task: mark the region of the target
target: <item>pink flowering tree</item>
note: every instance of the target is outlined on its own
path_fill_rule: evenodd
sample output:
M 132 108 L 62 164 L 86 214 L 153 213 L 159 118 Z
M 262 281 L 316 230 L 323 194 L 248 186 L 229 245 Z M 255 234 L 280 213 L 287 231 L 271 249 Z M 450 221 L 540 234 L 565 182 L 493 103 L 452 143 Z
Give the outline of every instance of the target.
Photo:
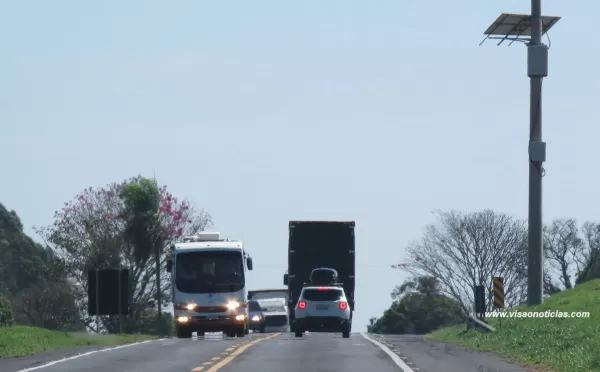
M 149 253 L 140 257 L 139 250 L 127 233 L 131 215 L 130 206 L 123 197 L 123 191 L 129 184 L 139 184 L 145 178 L 135 177 L 119 183 L 115 183 L 96 189 L 90 187 L 77 194 L 73 200 L 66 202 L 62 209 L 54 213 L 55 223 L 37 230 L 39 234 L 63 261 L 71 281 L 75 285 L 79 309 L 83 323 L 91 330 L 113 329 L 114 323 L 110 317 L 102 318 L 100 324 L 96 324 L 92 318 L 87 315 L 87 271 L 92 268 L 129 268 L 131 281 L 130 296 L 131 323 L 135 325 L 135 320 L 146 310 L 158 293 L 160 298 L 167 298 L 169 286 L 165 270 L 167 246 L 184 235 L 199 232 L 212 225 L 211 215 L 201 210 L 194 209 L 188 201 L 179 199 L 170 194 L 165 186 L 158 188 L 157 204 L 151 215 L 154 225 L 148 225 L 148 236 L 154 236 L 157 246 L 147 247 Z M 156 261 L 157 257 L 159 270 L 156 270 Z M 158 256 L 152 254 L 153 250 L 158 252 Z
M 194 212 L 188 202 L 179 200 L 167 191 L 167 187 L 160 188 L 154 179 L 139 178 L 124 185 L 121 190 L 120 196 L 124 203 L 124 208 L 121 217 L 126 223 L 125 236 L 127 241 L 133 248 L 133 256 L 137 263 L 146 262 L 150 257 L 154 258 L 155 268 L 155 290 L 159 321 L 161 320 L 162 304 L 165 291 L 163 287 L 161 277 L 165 275 L 163 261 L 166 255 L 165 247 L 185 234 L 197 231 L 205 227 L 207 219 L 194 219 Z
M 166 186 L 162 186 L 159 190 L 160 194 L 160 205 L 158 213 L 160 221 L 160 225 L 164 234 L 164 247 L 168 246 L 175 241 L 183 236 L 188 236 L 204 230 L 212 225 L 212 217 L 207 212 L 199 211 L 192 207 L 189 201 L 179 199 L 175 197 L 168 191 Z

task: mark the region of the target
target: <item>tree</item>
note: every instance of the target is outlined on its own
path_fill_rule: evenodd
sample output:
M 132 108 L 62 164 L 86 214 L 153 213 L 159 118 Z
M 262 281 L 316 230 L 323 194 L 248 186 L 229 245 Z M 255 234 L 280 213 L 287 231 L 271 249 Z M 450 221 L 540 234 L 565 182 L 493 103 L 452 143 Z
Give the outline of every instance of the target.
M 579 276 L 585 265 L 585 252 L 587 248 L 584 240 L 580 237 L 578 227 L 575 219 L 556 219 L 548 226 L 544 226 L 544 255 L 547 262 L 546 270 L 551 278 L 554 274 L 558 274 L 558 277 L 565 289 L 572 289 L 572 278 Z
M 511 306 L 522 302 L 526 295 L 527 275 L 527 230 L 525 221 L 516 220 L 505 214 L 487 210 L 480 212 L 464 214 L 457 212 L 436 212 L 439 218 L 439 225 L 428 225 L 421 240 L 409 244 L 407 249 L 409 256 L 408 263 L 401 268 L 416 276 L 429 276 L 435 278 L 440 284 L 440 291 L 461 304 L 464 312 L 472 311 L 474 300 L 474 286 L 483 284 L 489 291 L 488 299 L 492 299 L 491 284 L 492 275 L 504 277 L 505 293 L 505 305 Z M 492 304 L 489 300 L 486 307 L 491 310 Z
M 367 332 L 370 333 L 374 333 L 374 328 L 376 323 L 378 319 L 377 317 L 372 317 L 370 318 L 369 319 L 369 323 L 367 326 Z
M 44 327 L 57 330 L 81 330 L 78 317 L 74 316 L 73 310 L 76 306 L 72 286 L 68 279 L 61 262 L 50 249 L 46 248 L 35 242 L 22 231 L 23 225 L 16 212 L 7 210 L 4 206 L 0 204 L 0 291 L 10 301 L 16 323 L 20 324 Z
M 5 296 L 0 295 L 0 327 L 9 326 L 13 325 L 13 314 L 10 302 L 9 301 Z
M 386 310 L 380 319 L 371 318 L 367 331 L 375 333 L 400 334 L 406 333 L 425 334 L 444 326 L 456 324 L 464 321 L 464 313 L 459 303 L 443 295 L 440 284 L 435 278 L 427 276 L 420 276 L 409 280 L 394 289 L 391 295 L 394 301 L 388 310 Z
M 583 238 L 588 248 L 584 255 L 585 257 L 585 264 L 578 276 L 576 280 L 576 285 L 593 279 L 600 278 L 600 224 L 590 222 L 586 222 L 582 228 Z
M 147 188 L 149 183 L 139 176 L 117 183 L 112 183 L 103 188 L 95 189 L 91 187 L 78 194 L 74 199 L 66 203 L 63 208 L 55 213 L 55 220 L 52 225 L 41 228 L 38 232 L 64 262 L 65 269 L 74 284 L 80 317 L 87 328 L 98 331 L 102 328 L 112 331 L 118 330 L 117 323 L 110 317 L 100 317 L 100 324 L 95 324 L 95 320 L 87 315 L 87 271 L 93 268 L 130 268 L 130 319 L 138 319 L 149 306 L 158 291 L 162 300 L 168 297 L 168 285 L 156 286 L 157 282 L 166 277 L 166 247 L 160 247 L 160 270 L 157 281 L 156 265 L 150 254 L 143 254 L 145 247 L 137 240 L 133 244 L 131 219 L 132 204 L 126 205 L 131 199 L 124 200 L 121 196 L 135 194 L 136 187 L 127 185 L 140 184 L 142 189 Z M 212 222 L 210 214 L 192 207 L 188 201 L 176 199 L 164 186 L 159 188 L 160 202 L 157 213 L 160 229 L 164 234 L 163 244 L 168 245 L 183 235 L 194 234 L 210 226 Z
M 121 188 L 120 196 L 124 203 L 123 211 L 121 216 L 125 222 L 125 237 L 129 243 L 133 245 L 133 256 L 138 262 L 142 262 L 155 254 L 155 246 L 157 246 L 157 240 L 163 236 L 158 214 L 161 200 L 159 188 L 155 180 L 145 178 L 141 178 L 132 182 L 127 183 Z
M 161 226 L 158 214 L 160 202 L 160 192 L 156 181 L 144 178 L 142 178 L 134 182 L 126 183 L 121 190 L 120 196 L 124 203 L 124 208 L 122 217 L 125 221 L 125 237 L 128 243 L 133 244 L 133 255 L 136 263 L 145 262 L 153 255 L 155 261 L 156 299 L 158 311 L 157 313 L 158 321 L 160 323 L 161 313 L 161 292 L 160 269 L 161 247 L 163 243 L 165 232 L 161 231 Z

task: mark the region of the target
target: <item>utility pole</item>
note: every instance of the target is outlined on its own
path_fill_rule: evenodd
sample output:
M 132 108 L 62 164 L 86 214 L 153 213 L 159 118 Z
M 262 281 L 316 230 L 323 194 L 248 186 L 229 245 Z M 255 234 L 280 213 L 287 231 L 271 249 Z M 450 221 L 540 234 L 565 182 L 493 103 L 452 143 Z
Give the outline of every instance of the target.
M 542 179 L 545 173 L 543 165 L 546 159 L 546 144 L 542 140 L 542 79 L 548 75 L 548 47 L 542 43 L 542 37 L 553 25 L 557 23 L 560 17 L 541 16 L 541 0 L 531 0 L 531 15 L 511 14 L 503 13 L 485 32 L 486 38 L 480 45 L 487 39 L 500 39 L 499 45 L 506 40 L 511 40 L 509 46 L 515 41 L 527 42 L 527 70 L 530 81 L 530 126 L 528 151 L 529 159 L 529 194 L 528 217 L 528 306 L 542 304 L 543 296 L 543 230 L 542 207 Z
M 542 179 L 544 172 L 542 165 L 545 160 L 545 144 L 542 140 L 542 79 L 547 76 L 548 60 L 548 49 L 542 42 L 542 29 L 541 0 L 531 0 L 531 40 L 528 46 L 528 74 L 530 78 L 530 129 L 529 152 L 529 199 L 528 228 L 528 306 L 542 304 L 543 296 L 543 229 L 542 206 Z

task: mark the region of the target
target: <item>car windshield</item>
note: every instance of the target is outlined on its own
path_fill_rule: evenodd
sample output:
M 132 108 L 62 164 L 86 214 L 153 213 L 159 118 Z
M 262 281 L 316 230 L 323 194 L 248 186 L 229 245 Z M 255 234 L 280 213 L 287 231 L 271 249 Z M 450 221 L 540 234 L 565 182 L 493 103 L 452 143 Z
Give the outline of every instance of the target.
M 273 300 L 264 300 L 260 301 L 260 305 L 264 312 L 284 312 L 286 311 L 284 299 L 275 299 Z
M 261 307 L 257 302 L 253 301 L 249 301 L 248 304 L 249 304 L 248 307 L 249 311 L 254 312 L 258 312 L 262 311 Z
M 343 299 L 343 294 L 341 289 L 333 288 L 329 289 L 322 290 L 318 289 L 304 289 L 302 296 L 305 300 L 312 301 L 337 301 Z
M 245 284 L 243 261 L 242 252 L 228 251 L 209 251 L 205 252 L 186 252 L 177 254 L 175 258 L 175 285 L 178 290 L 185 293 L 214 293 L 233 292 L 241 290 Z
M 287 290 L 268 290 L 260 291 L 262 290 L 258 290 L 256 291 L 249 291 L 249 297 L 250 297 L 254 300 L 271 299 L 278 298 L 282 298 L 286 300 L 287 302 L 288 294 Z

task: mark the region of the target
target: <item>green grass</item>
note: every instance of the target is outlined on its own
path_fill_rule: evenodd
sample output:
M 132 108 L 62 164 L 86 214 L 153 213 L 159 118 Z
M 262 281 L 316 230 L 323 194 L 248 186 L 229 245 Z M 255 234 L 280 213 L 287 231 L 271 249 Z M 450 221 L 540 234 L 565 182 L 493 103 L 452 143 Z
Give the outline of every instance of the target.
M 95 345 L 115 345 L 124 344 L 158 338 L 157 337 L 144 335 L 118 335 L 112 334 L 98 335 L 83 333 L 72 333 L 52 331 L 43 328 L 20 326 L 13 326 L 11 327 L 0 327 L 0 358 L 22 356 L 37 353 L 42 351 L 74 346 Z
M 446 341 L 452 341 L 473 349 L 497 352 L 512 360 L 543 371 L 570 372 L 580 372 L 600 371 L 600 279 L 585 283 L 573 289 L 559 293 L 549 298 L 541 305 L 529 308 L 522 306 L 510 310 L 529 311 L 557 311 L 568 312 L 585 311 L 590 313 L 589 318 L 517 318 L 487 319 L 496 328 L 496 332 L 486 333 L 472 330 L 467 332 L 465 325 L 452 327 L 439 330 L 425 337 Z

